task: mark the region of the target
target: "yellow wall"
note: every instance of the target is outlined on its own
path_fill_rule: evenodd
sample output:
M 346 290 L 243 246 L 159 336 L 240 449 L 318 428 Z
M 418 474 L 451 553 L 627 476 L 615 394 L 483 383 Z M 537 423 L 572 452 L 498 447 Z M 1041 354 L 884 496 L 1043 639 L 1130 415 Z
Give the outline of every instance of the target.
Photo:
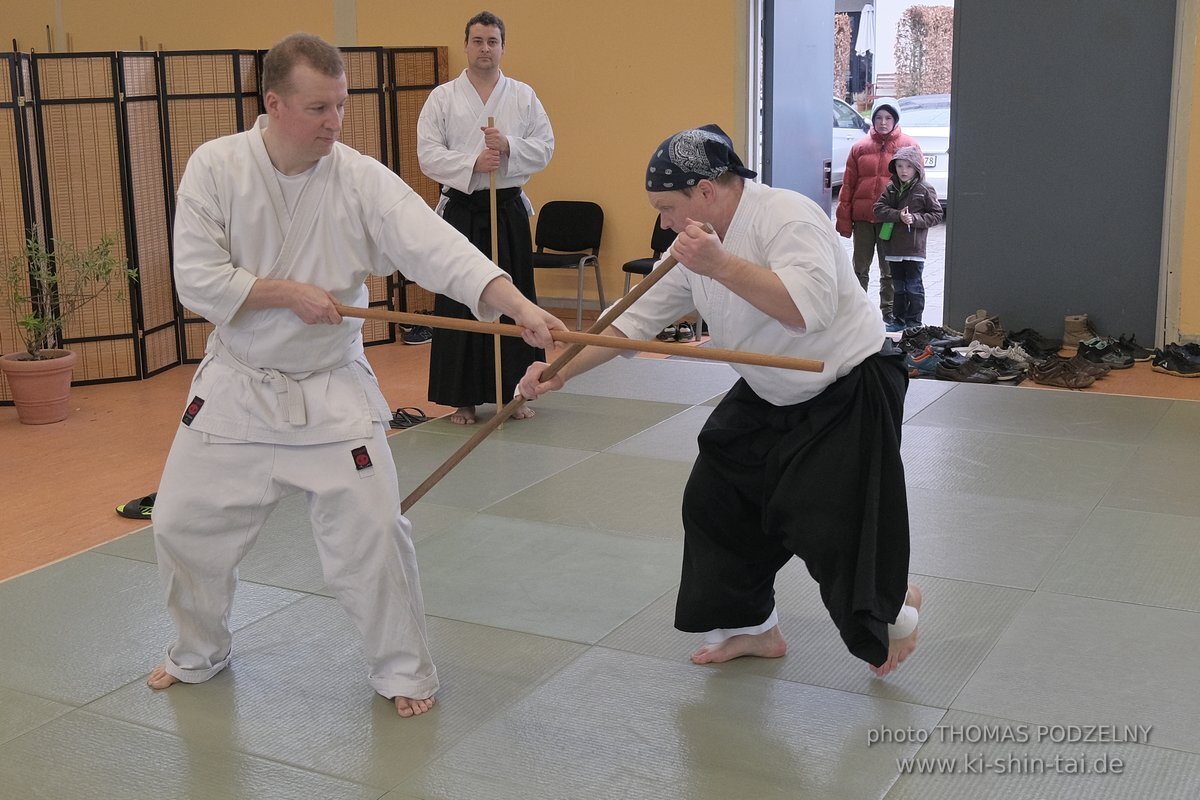
M 1187 167 L 1184 190 L 1177 194 L 1182 197 L 1184 204 L 1179 263 L 1180 308 L 1179 315 L 1180 338 L 1200 341 L 1200 57 L 1194 60 L 1190 95 L 1184 99 L 1190 104 L 1186 113 L 1189 118 L 1187 140 L 1179 143 L 1179 147 L 1185 150 Z
M 502 66 L 506 74 L 533 85 L 547 110 L 556 133 L 557 151 L 548 169 L 526 187 L 535 206 L 552 199 L 588 199 L 599 203 L 606 212 L 601 258 L 609 303 L 621 291 L 623 262 L 648 255 L 653 213 L 641 188 L 647 158 L 661 139 L 680 129 L 712 122 L 720 124 L 745 150 L 746 0 L 696 0 L 687 4 L 687 14 L 670 13 L 675 4 L 649 4 L 641 0 L 610 0 L 600 3 L 511 0 L 501 3 L 415 0 L 208 0 L 204 3 L 82 0 L 4 0 L 8 8 L 0 20 L 0 50 L 7 49 L 15 36 L 21 49 L 47 50 L 46 25 L 70 35 L 71 51 L 138 49 L 140 35 L 151 49 L 265 48 L 292 31 L 307 30 L 332 40 L 348 13 L 357 20 L 357 40 L 341 45 L 447 45 L 452 76 L 464 69 L 463 26 L 468 18 L 487 7 L 507 22 L 507 44 Z M 538 275 L 539 294 L 555 297 L 574 297 L 574 272 L 545 270 Z

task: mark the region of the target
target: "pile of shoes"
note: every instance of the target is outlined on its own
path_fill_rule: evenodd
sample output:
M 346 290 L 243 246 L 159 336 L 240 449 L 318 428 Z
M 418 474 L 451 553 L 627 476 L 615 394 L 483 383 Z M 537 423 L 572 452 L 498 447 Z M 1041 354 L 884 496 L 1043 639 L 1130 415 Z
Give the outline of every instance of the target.
M 1178 377 L 1193 378 L 1200 377 L 1200 344 L 1194 343 L 1188 343 L 1184 344 L 1172 343 L 1154 351 L 1151 356 L 1152 370 Z
M 1129 369 L 1137 362 L 1150 360 L 1154 353 L 1141 346 L 1132 335 L 1127 338 L 1123 335 L 1115 338 L 1099 334 L 1086 314 L 1069 315 L 1064 318 L 1064 335 L 1062 343 L 1063 348 L 1075 348 L 1076 354 L 1069 358 L 1051 354 L 1045 355 L 1031 367 L 1029 375 L 1036 383 L 1063 388 L 1080 389 L 1088 387 L 1114 369 Z
M 902 330 L 899 342 L 911 378 L 929 377 L 967 383 L 1018 383 L 1024 379 L 1028 367 L 1035 359 L 1020 343 L 1009 338 L 997 316 L 982 309 L 967 318 L 965 331 L 961 332 L 941 326 L 924 326 Z
M 1171 350 L 1151 351 L 1139 345 L 1133 336 L 1107 337 L 1099 335 L 1085 314 L 1067 316 L 1064 322 L 1064 340 L 1053 340 L 1030 328 L 1008 333 L 997 315 L 980 309 L 967 317 L 963 333 L 936 325 L 902 331 L 899 345 L 904 352 L 910 378 L 928 377 L 971 383 L 997 383 L 1018 384 L 1027 376 L 1038 384 L 1073 389 L 1085 388 L 1115 369 L 1126 369 L 1138 361 L 1155 360 L 1155 370 L 1187 377 L 1200 376 L 1200 345 L 1173 346 Z M 1058 355 L 1068 341 L 1077 353 L 1069 357 Z

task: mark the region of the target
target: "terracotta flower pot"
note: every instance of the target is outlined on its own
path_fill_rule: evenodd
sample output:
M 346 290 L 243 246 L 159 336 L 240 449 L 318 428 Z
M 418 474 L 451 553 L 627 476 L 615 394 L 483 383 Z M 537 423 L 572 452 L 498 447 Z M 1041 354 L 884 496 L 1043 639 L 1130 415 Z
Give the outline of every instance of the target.
M 7 378 L 20 422 L 26 424 L 44 424 L 62 421 L 68 416 L 68 403 L 73 369 L 78 357 L 73 350 L 49 349 L 41 352 L 54 357 L 41 360 L 33 360 L 24 352 L 0 356 L 0 368 Z

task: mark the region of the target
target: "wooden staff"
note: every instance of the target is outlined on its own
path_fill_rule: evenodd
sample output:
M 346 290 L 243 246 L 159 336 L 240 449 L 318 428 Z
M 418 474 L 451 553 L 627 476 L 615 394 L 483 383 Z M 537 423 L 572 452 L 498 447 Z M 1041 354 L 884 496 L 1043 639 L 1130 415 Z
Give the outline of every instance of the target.
M 540 377 L 543 382 L 553 377 L 588 344 L 618 348 L 663 352 L 694 357 L 714 349 L 696 348 L 649 341 L 635 341 L 623 338 L 597 335 L 678 263 L 673 256 L 669 256 L 606 312 L 584 333 L 565 331 L 551 331 L 554 341 L 568 342 L 572 345 L 547 366 Z M 401 504 L 402 513 L 408 510 L 509 416 L 524 404 L 525 398 L 518 393 L 508 404 L 498 410 L 496 416 L 480 426 L 476 433 L 407 497 Z M 736 352 L 723 349 L 714 360 L 733 361 L 732 355 L 744 363 L 747 357 L 766 358 L 772 362 L 763 365 L 822 372 L 824 362 Z M 395 320 L 407 314 L 370 308 L 366 309 L 337 306 L 338 312 L 344 316 Z M 491 326 L 496 324 L 467 320 L 449 319 L 420 315 L 425 324 L 436 327 L 443 322 L 451 328 L 461 325 Z M 520 335 L 521 327 L 503 326 L 511 331 L 509 335 Z
M 460 462 L 509 416 L 514 413 L 527 401 L 519 392 L 504 407 L 498 407 L 496 415 L 476 431 L 470 438 L 407 497 L 402 501 L 401 510 L 405 512 L 422 497 Z M 586 334 L 596 335 L 603 331 L 634 302 L 644 294 L 679 262 L 669 254 L 656 268 L 591 325 Z M 550 363 L 540 376 L 543 381 L 551 378 L 586 346 L 581 343 L 574 343 Z M 552 335 L 570 332 L 564 331 L 551 331 Z M 566 341 L 556 337 L 554 341 Z M 520 331 L 519 326 L 510 326 Z M 712 231 L 711 227 L 706 225 L 706 229 Z M 618 337 L 598 337 L 606 339 Z
M 499 266 L 498 240 L 498 223 L 496 177 L 496 169 L 489 173 L 490 234 L 490 243 L 493 263 Z M 497 412 L 503 407 L 504 403 L 502 387 L 501 349 L 501 334 L 496 333 L 493 337 L 494 349 L 494 371 Z M 487 126 L 492 129 L 495 124 L 494 117 L 488 116 Z
M 602 335 L 592 333 L 588 332 L 552 330 L 551 335 L 554 341 L 574 345 L 563 352 L 543 373 L 543 381 L 553 376 L 566 362 L 559 366 L 557 362 L 569 353 L 572 359 L 584 346 L 592 346 L 678 356 L 704 360 L 816 372 L 824 371 L 823 361 L 711 347 L 700 348 L 689 345 Z M 381 308 L 364 308 L 335 305 L 336 310 L 344 317 L 383 320 L 407 325 L 420 323 L 430 327 L 504 336 L 520 337 L 525 329 L 518 325 L 486 322 L 386 310 Z

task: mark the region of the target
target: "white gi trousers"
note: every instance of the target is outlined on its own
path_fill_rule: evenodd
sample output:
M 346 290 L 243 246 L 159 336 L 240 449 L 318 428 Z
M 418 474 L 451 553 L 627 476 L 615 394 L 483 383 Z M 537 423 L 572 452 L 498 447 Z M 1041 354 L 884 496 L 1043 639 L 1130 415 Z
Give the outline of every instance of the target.
M 375 423 L 371 438 L 323 444 L 289 445 L 234 441 L 211 436 L 181 425 L 164 469 L 153 514 L 157 559 L 168 608 L 177 628 L 178 639 L 168 649 L 164 668 L 180 681 L 194 683 L 207 680 L 229 665 L 232 639 L 229 622 L 239 563 L 252 546 L 263 524 L 280 499 L 304 491 L 325 580 L 363 637 L 370 685 L 384 697 L 428 698 L 437 691 L 438 681 L 427 643 L 424 611 L 409 520 L 401 514 L 397 474 L 382 424 Z M 372 466 L 360 469 L 361 451 L 357 460 L 351 451 L 364 446 Z

